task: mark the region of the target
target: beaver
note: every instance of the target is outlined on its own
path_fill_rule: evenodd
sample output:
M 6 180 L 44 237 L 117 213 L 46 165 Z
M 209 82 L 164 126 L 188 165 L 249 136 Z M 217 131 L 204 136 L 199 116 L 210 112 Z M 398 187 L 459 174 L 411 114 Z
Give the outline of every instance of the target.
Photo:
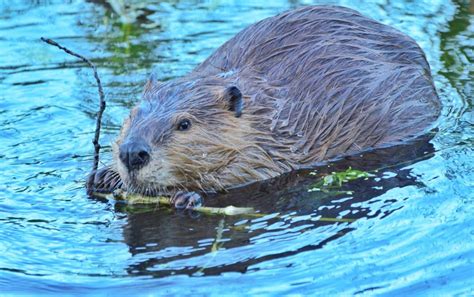
M 214 192 L 280 175 L 284 173 L 370 150 L 401 144 L 427 132 L 440 114 L 440 104 L 424 53 L 414 40 L 393 28 L 366 17 L 351 9 L 335 6 L 308 6 L 267 18 L 248 27 L 229 40 L 186 76 L 160 83 L 153 74 L 145 86 L 141 103 L 133 109 L 124 123 L 117 141 L 113 146 L 114 164 L 93 173 L 95 191 L 109 191 L 120 187 L 132 192 L 151 194 L 170 194 L 177 208 L 191 208 L 201 203 L 199 192 Z

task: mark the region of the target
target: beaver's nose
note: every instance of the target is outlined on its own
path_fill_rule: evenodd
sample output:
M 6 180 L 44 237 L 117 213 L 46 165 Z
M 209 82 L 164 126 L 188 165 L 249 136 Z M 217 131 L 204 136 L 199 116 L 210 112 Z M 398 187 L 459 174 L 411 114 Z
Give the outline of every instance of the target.
M 129 171 L 133 170 L 137 170 L 145 166 L 149 162 L 150 158 L 150 147 L 146 143 L 139 141 L 130 141 L 132 142 L 127 142 L 121 145 L 119 149 L 119 157 L 121 161 L 125 164 Z

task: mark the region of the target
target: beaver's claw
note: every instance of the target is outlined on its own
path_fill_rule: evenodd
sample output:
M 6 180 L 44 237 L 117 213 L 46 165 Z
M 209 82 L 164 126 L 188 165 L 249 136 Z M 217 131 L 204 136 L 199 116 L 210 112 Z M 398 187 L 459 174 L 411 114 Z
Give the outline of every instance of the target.
M 178 192 L 174 194 L 171 198 L 171 203 L 174 204 L 175 208 L 179 210 L 192 210 L 197 207 L 199 207 L 202 205 L 203 201 L 202 197 L 197 193 L 195 192 L 190 192 L 178 191 Z
M 95 192 L 102 193 L 110 193 L 119 188 L 122 187 L 122 182 L 118 173 L 109 167 L 104 167 L 94 171 L 89 175 L 87 185 L 87 190 L 89 195 L 91 195 Z

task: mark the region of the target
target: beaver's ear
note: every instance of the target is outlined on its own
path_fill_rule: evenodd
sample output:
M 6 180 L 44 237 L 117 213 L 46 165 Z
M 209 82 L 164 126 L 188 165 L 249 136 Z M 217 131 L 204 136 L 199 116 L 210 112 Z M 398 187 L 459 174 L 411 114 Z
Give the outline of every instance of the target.
M 162 84 L 157 78 L 157 76 L 155 72 L 153 72 L 150 76 L 146 84 L 143 92 L 144 92 L 144 94 L 151 91 L 152 90 L 157 88 Z
M 238 88 L 234 86 L 232 86 L 225 89 L 224 94 L 224 99 L 227 105 L 229 110 L 234 112 L 236 117 L 240 117 L 242 113 L 243 105 L 242 94 Z

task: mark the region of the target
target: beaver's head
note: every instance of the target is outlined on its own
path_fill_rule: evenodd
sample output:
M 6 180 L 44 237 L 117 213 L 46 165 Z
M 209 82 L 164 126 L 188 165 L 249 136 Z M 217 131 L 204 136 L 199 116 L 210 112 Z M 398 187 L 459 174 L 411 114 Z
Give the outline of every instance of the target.
M 256 127 L 259 119 L 249 111 L 253 109 L 245 106 L 245 99 L 238 87 L 220 78 L 197 78 L 194 82 L 179 80 L 160 84 L 152 80 L 147 83 L 142 102 L 132 110 L 129 118 L 125 120 L 121 133 L 114 147 L 114 156 L 118 172 L 129 191 L 152 193 L 165 193 L 179 189 L 213 191 L 274 176 L 280 171 L 260 143 L 270 136 Z

